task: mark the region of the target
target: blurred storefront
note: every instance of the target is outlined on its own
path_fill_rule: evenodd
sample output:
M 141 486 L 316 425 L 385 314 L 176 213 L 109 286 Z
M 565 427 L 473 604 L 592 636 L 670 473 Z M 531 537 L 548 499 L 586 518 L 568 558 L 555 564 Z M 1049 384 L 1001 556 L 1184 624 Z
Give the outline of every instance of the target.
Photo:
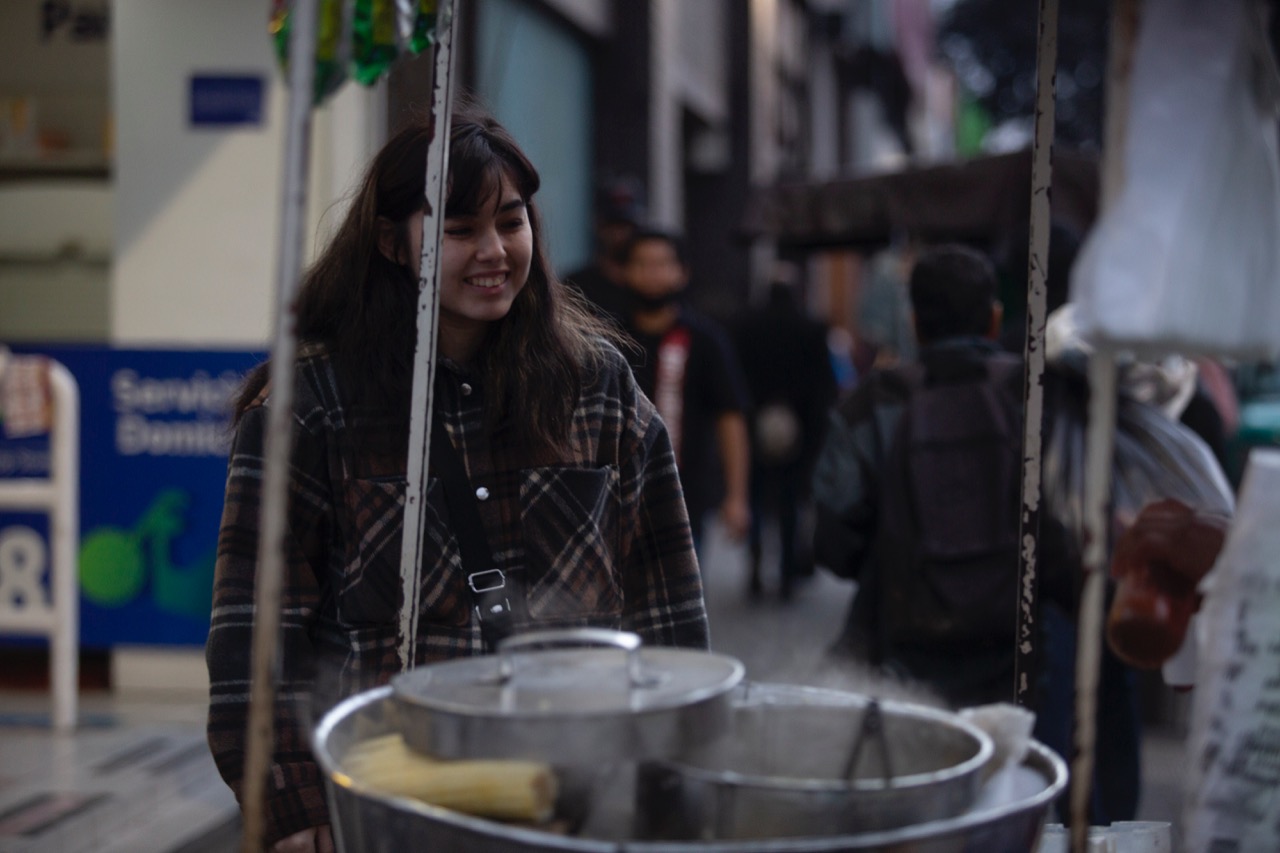
M 199 651 L 207 623 L 206 564 L 215 547 L 228 435 L 226 406 L 186 407 L 182 400 L 214 388 L 223 402 L 240 372 L 266 355 L 272 331 L 286 97 L 267 27 L 269 7 L 258 0 L 12 0 L 0 6 L 0 211 L 0 342 L 20 352 L 49 354 L 71 366 L 82 391 L 82 541 L 83 640 L 89 648 L 166 647 Z M 457 81 L 507 123 L 541 168 L 553 260 L 564 271 L 590 256 L 592 201 L 601 183 L 626 178 L 641 186 L 649 219 L 690 237 L 696 302 L 726 316 L 743 304 L 773 251 L 744 238 L 739 221 L 752 184 L 805 173 L 832 154 L 836 129 L 810 95 L 832 84 L 842 2 L 680 0 L 479 0 L 460 5 Z M 335 222 L 361 166 L 408 111 L 425 105 L 427 76 L 419 61 L 404 62 L 371 89 L 347 83 L 314 112 L 306 237 L 311 250 Z M 131 452 L 139 423 L 153 434 L 194 429 L 211 438 L 193 452 Z M 130 382 L 154 395 L 146 412 L 120 402 Z M 40 520 L 4 514 L 0 529 L 17 525 L 43 532 Z

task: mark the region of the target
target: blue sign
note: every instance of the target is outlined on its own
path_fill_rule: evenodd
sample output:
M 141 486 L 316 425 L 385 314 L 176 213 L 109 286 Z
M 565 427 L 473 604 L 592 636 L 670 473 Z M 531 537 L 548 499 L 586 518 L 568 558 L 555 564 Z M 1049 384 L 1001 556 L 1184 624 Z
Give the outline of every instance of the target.
M 229 402 L 247 370 L 267 357 L 260 351 L 126 350 L 103 347 L 16 347 L 12 349 L 45 354 L 65 365 L 78 381 L 81 397 L 79 578 L 81 593 L 81 645 L 96 649 L 122 644 L 204 645 L 208 630 L 214 562 L 225 486 L 231 431 Z M 29 439 L 14 443 L 0 438 L 0 478 L 48 475 L 48 443 Z M 47 559 L 48 521 L 43 515 L 0 512 L 0 536 L 33 543 L 32 531 L 44 541 Z
M 261 125 L 263 120 L 264 82 L 260 75 L 193 75 L 190 81 L 190 123 L 194 126 L 210 126 Z

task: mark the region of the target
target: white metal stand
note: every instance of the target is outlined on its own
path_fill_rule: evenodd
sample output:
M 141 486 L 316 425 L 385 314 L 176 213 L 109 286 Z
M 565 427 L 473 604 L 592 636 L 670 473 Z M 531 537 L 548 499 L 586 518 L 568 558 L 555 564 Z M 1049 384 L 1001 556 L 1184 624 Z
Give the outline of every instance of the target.
M 0 554 L 0 632 L 49 637 L 54 728 L 64 732 L 74 728 L 77 718 L 79 622 L 78 548 L 79 533 L 79 391 L 75 379 L 63 365 L 51 361 L 49 375 L 55 419 L 51 435 L 51 462 L 49 478 L 0 480 L 0 509 L 50 514 L 50 594 L 46 596 L 43 589 L 44 544 L 33 531 L 28 539 L 20 533 L 0 540 L 0 551 L 11 551 L 15 562 L 24 562 L 23 582 L 4 577 L 7 558 Z
M 401 562 L 402 601 L 398 648 L 401 669 L 413 667 L 417 636 L 423 529 L 433 405 L 433 392 L 437 361 L 437 343 L 439 308 L 439 248 L 442 236 L 451 126 L 454 21 L 452 0 L 440 0 L 437 7 L 438 21 L 434 55 L 431 114 L 435 126 L 427 151 L 422 248 L 419 272 L 418 329 L 411 396 L 410 432 Z
M 279 666 L 280 601 L 283 582 L 290 453 L 292 449 L 292 421 L 294 370 L 297 345 L 295 304 L 303 258 L 303 225 L 307 201 L 307 176 L 310 164 L 311 109 L 317 15 L 317 0 L 300 0 L 291 6 L 292 22 L 280 240 L 278 247 L 276 322 L 270 369 L 270 392 L 261 503 L 263 509 L 259 535 L 252 643 L 250 698 L 242 797 L 244 817 L 242 853 L 257 853 L 262 849 L 266 823 L 265 807 L 270 761 L 274 744 L 273 722 Z

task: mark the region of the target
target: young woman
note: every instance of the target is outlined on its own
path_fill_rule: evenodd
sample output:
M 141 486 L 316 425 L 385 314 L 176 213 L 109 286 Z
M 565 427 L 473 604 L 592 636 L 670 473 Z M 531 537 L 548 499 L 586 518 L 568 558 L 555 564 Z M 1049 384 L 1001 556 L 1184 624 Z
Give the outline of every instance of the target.
M 503 571 L 518 596 L 515 628 L 588 625 L 634 630 L 648 643 L 706 647 L 708 636 L 701 582 L 669 436 L 603 327 L 557 281 L 545 254 L 534 196 L 541 179 L 509 134 L 490 117 L 464 107 L 453 117 L 444 229 L 440 252 L 439 364 L 434 393 L 435 425 L 464 465 L 493 567 Z M 428 126 L 422 121 L 399 132 L 376 156 L 339 230 L 303 281 L 296 309 L 299 333 L 279 684 L 268 808 L 269 842 L 284 839 L 276 849 L 323 850 L 330 843 L 322 781 L 307 742 L 311 719 L 343 695 L 384 682 L 398 671 L 397 634 L 401 604 L 400 562 Z M 236 428 L 220 537 L 207 658 L 211 682 L 209 741 L 222 775 L 239 795 L 243 768 L 266 407 L 271 404 L 265 365 L 249 377 L 236 405 Z M 433 451 L 428 483 L 415 663 L 485 653 L 487 647 Z

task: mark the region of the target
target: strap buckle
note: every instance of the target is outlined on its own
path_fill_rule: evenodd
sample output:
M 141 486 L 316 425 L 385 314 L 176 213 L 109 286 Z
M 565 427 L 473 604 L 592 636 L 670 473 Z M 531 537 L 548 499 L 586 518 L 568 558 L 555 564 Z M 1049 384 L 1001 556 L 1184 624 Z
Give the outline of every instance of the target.
M 496 591 L 504 588 L 506 584 L 506 578 L 503 572 L 498 569 L 490 569 L 468 575 L 467 581 L 470 588 L 473 592 L 479 594 Z M 496 575 L 496 581 L 490 582 L 489 581 L 481 582 L 485 585 L 480 585 L 477 580 L 488 575 Z
M 502 616 L 509 616 L 512 611 L 509 600 L 504 598 L 483 605 L 477 604 L 472 607 L 477 619 L 482 625 Z

